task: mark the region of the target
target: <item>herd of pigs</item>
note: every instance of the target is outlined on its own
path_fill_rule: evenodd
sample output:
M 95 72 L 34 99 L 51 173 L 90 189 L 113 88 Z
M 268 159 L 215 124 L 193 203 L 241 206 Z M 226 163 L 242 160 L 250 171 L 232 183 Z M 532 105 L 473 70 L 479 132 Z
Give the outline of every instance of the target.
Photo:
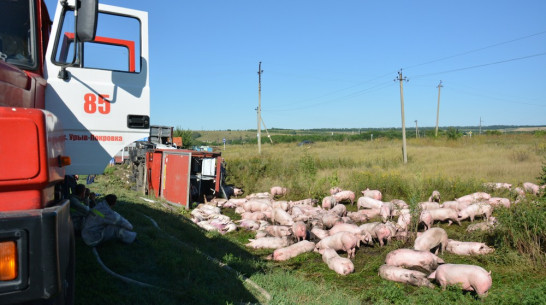
M 507 189 L 518 194 L 514 202 L 507 198 L 494 197 L 484 192 L 478 192 L 440 203 L 440 192 L 434 191 L 428 200 L 418 204 L 418 211 L 412 214 L 407 203 L 399 199 L 383 202 L 381 191 L 366 189 L 356 201 L 357 212 L 348 212 L 344 203 L 355 204 L 355 192 L 333 187 L 320 204 L 314 198 L 295 201 L 274 200 L 287 194 L 287 189 L 279 186 L 272 187 L 269 192 L 252 194 L 243 198 L 217 199 L 208 204 L 202 204 L 191 212 L 193 221 L 205 230 L 227 233 L 239 229 L 256 231 L 256 237 L 245 246 L 257 249 L 275 249 L 268 258 L 277 261 L 287 260 L 307 252 L 318 252 L 329 268 L 342 276 L 355 271 L 351 259 L 355 257 L 356 248 L 362 245 L 373 246 L 375 242 L 382 246 L 394 239 L 406 240 L 412 235 L 409 231 L 412 215 L 419 216 L 418 224 L 426 230 L 417 233 L 413 249 L 397 249 L 387 254 L 384 265 L 379 268 L 379 274 L 383 279 L 419 286 L 434 287 L 430 280 L 436 281 L 444 290 L 447 285 L 461 285 L 463 290 L 474 291 L 479 297 L 486 296 L 492 284 L 491 272 L 475 265 L 445 263 L 437 254 L 446 251 L 459 255 L 485 255 L 495 250 L 480 242 L 457 241 L 449 238 L 445 230 L 439 227 L 431 227 L 436 222 L 447 222 L 449 226 L 454 222 L 461 225 L 461 221 L 469 219 L 472 223 L 476 217 L 483 218 L 483 222 L 468 225 L 467 231 L 480 230 L 489 230 L 497 224 L 495 217 L 491 216 L 494 209 L 501 207 L 506 208 L 518 203 L 528 192 L 537 195 L 546 188 L 526 181 L 523 186 L 512 189 L 512 185 L 505 183 L 489 183 L 484 186 L 493 189 Z M 234 208 L 236 213 L 241 215 L 241 220 L 233 221 L 226 215 L 221 214 L 221 208 Z M 235 189 L 234 195 L 242 195 L 242 190 Z M 339 255 L 337 251 L 348 253 L 346 258 Z M 369 222 L 374 218 L 381 221 Z

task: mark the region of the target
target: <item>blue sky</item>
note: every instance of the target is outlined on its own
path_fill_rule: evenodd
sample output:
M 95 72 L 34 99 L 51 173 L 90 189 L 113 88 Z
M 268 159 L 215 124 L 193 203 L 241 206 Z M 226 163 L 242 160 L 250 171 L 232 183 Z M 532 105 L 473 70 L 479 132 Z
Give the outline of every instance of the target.
M 400 83 L 394 81 L 400 68 L 409 81 L 404 83 L 405 118 L 407 127 L 414 127 L 416 119 L 420 127 L 435 127 L 439 81 L 443 82 L 440 105 L 440 126 L 477 126 L 482 119 L 482 125 L 546 125 L 546 17 L 546 0 L 514 1 L 501 0 L 421 1 L 414 0 L 368 1 L 279 0 L 273 1 L 143 1 L 105 0 L 101 3 L 149 11 L 150 49 L 151 124 L 173 126 L 193 130 L 255 129 L 258 100 L 258 63 L 262 61 L 262 117 L 268 128 L 372 128 L 401 126 Z M 45 0 L 53 19 L 56 1 Z

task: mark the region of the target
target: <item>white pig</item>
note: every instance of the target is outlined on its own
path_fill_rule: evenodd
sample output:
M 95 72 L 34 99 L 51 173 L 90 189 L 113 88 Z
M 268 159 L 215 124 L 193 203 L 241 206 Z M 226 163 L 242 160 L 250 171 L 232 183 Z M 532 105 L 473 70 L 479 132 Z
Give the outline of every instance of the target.
M 357 244 L 359 243 L 359 239 L 353 234 L 348 232 L 340 232 L 330 236 L 326 237 L 316 244 L 315 251 L 321 253 L 323 252 L 323 250 L 328 248 L 336 250 L 342 250 L 348 252 L 348 258 L 354 257 L 355 255 Z
M 436 255 L 440 249 L 440 253 L 444 253 L 445 249 L 446 249 L 448 240 L 448 236 L 445 230 L 441 228 L 431 228 L 426 231 L 420 234 L 418 232 L 418 236 L 415 241 L 414 245 L 414 249 L 416 250 L 429 251 L 434 248 L 438 247 L 435 252 Z
M 355 200 L 355 193 L 351 191 L 347 190 L 344 190 L 332 195 L 338 203 L 344 201 L 350 201 L 351 205 L 353 205 Z
M 431 216 L 433 221 L 448 221 L 448 226 L 452 224 L 453 221 L 461 225 L 459 219 L 458 214 L 455 210 L 447 208 L 437 208 L 439 209 L 427 210 L 427 211 Z
M 346 275 L 350 273 L 354 272 L 354 265 L 350 259 L 340 257 L 335 250 L 331 249 L 323 249 L 322 255 L 323 261 L 327 264 L 330 269 L 341 275 Z
M 275 208 L 273 211 L 272 217 L 273 221 L 279 223 L 277 224 L 283 225 L 290 226 L 294 224 L 294 222 L 291 217 L 287 212 L 280 208 Z
M 313 251 L 315 247 L 315 243 L 306 240 L 302 240 L 302 241 L 284 248 L 280 248 L 275 250 L 272 255 L 273 260 L 282 261 L 290 259 L 304 253 Z
M 470 242 L 456 241 L 448 238 L 448 244 L 446 248 L 447 251 L 458 255 L 479 255 L 488 254 L 494 252 L 494 249 L 489 247 L 485 243 L 477 242 Z
M 357 199 L 357 209 L 362 209 L 360 208 L 367 209 L 380 209 L 383 203 L 382 201 L 374 199 L 369 197 L 364 196 Z
M 434 272 L 429 275 L 428 278 L 436 280 L 441 286 L 445 290 L 448 285 L 461 285 L 462 290 L 469 291 L 474 291 L 481 297 L 485 297 L 492 284 L 491 272 L 488 272 L 480 266 L 460 264 L 443 264 L 437 268 Z
M 476 216 L 484 216 L 486 220 L 487 219 L 491 216 L 492 210 L 492 209 L 491 205 L 487 204 L 471 204 L 466 208 L 462 210 L 458 213 L 459 219 L 459 220 L 463 220 L 469 218 L 470 218 L 471 222 L 473 222 Z
M 410 249 L 398 249 L 392 251 L 388 253 L 385 260 L 385 264 L 393 266 L 408 268 L 420 268 L 429 272 L 433 271 L 437 268 L 439 264 L 443 264 L 445 262 L 443 260 L 434 254 L 429 251 L 425 251 Z
M 280 237 L 289 236 L 292 234 L 290 230 L 290 227 L 287 226 L 271 225 L 266 227 L 265 226 L 264 231 L 269 235 L 275 237 Z
M 382 193 L 378 190 L 371 190 L 368 188 L 365 190 L 361 191 L 362 195 L 366 197 L 372 198 L 378 200 L 382 200 Z
M 341 217 L 346 216 L 347 212 L 347 210 L 346 206 L 342 204 L 337 204 L 339 205 L 335 205 L 330 211 L 332 213 L 336 214 Z
M 287 191 L 288 190 L 284 187 L 277 186 L 273 186 L 272 188 L 271 186 L 270 192 L 271 196 L 275 197 L 276 196 L 282 196 L 286 195 Z
M 249 243 L 245 244 L 245 246 L 250 247 L 256 249 L 261 249 L 265 248 L 270 249 L 276 249 L 288 246 L 288 241 L 286 238 L 274 237 L 264 237 L 260 238 L 254 239 L 249 239 Z
M 331 196 L 327 196 L 323 198 L 322 203 L 322 208 L 328 210 L 337 205 L 337 202 L 334 196 L 333 195 Z
M 434 190 L 428 200 L 430 202 L 438 202 L 439 204 L 440 200 L 440 192 L 436 190 Z
M 397 282 L 408 284 L 415 286 L 423 286 L 431 288 L 434 288 L 434 286 L 427 278 L 426 274 L 418 271 L 405 269 L 400 267 L 386 265 L 382 265 L 379 269 L 378 274 L 384 279 Z

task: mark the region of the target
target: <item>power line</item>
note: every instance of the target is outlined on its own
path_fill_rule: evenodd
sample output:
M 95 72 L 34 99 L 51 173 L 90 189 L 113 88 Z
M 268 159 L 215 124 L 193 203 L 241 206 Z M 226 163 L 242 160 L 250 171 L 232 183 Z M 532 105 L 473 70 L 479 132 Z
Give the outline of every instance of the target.
M 542 31 L 537 33 L 518 38 L 513 39 L 508 41 L 498 43 L 484 47 L 476 49 L 453 55 L 426 62 L 419 64 L 414 65 L 404 68 L 405 69 L 413 68 L 416 67 L 433 63 L 461 56 L 491 48 L 502 45 L 521 40 L 546 33 L 546 31 Z
M 542 52 L 544 53 L 540 53 L 521 57 L 515 58 L 489 63 L 477 65 L 466 67 L 449 70 L 444 71 L 425 74 L 419 75 L 414 76 L 414 78 L 421 78 L 423 77 L 435 75 L 448 73 L 455 72 L 472 69 L 477 68 L 509 62 L 514 61 L 531 58 L 534 57 L 542 56 L 546 55 L 546 52 Z

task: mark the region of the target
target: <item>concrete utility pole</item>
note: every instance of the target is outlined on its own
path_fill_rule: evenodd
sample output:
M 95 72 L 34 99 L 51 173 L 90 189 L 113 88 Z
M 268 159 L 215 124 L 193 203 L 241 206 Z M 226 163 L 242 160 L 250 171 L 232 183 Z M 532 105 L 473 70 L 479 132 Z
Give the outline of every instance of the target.
M 263 72 L 263 70 L 261 70 L 261 62 L 259 62 L 259 69 L 257 73 L 258 73 L 259 77 L 259 103 L 257 109 L 257 135 L 258 151 L 260 155 L 261 153 L 261 121 L 260 123 L 261 117 L 261 75 Z
M 403 152 L 403 161 L 405 165 L 407 162 L 406 140 L 405 121 L 404 108 L 403 87 L 403 81 L 409 81 L 405 76 L 404 78 L 402 74 L 402 70 L 401 68 L 399 72 L 398 73 L 398 77 L 394 80 L 396 81 L 397 79 L 400 83 L 400 90 L 401 108 L 402 130 L 402 138 L 403 144 L 402 148 Z
M 482 123 L 483 122 L 480 116 L 479 132 L 480 136 L 482 133 L 481 131 Z
M 418 120 L 415 120 L 416 128 L 416 139 L 419 138 L 418 124 Z
M 442 82 L 440 79 L 440 82 L 438 86 L 437 85 L 438 91 L 438 98 L 437 115 L 436 126 L 435 133 L 435 137 L 438 137 L 438 132 L 439 116 L 440 98 L 440 91 L 443 86 L 442 87 Z

